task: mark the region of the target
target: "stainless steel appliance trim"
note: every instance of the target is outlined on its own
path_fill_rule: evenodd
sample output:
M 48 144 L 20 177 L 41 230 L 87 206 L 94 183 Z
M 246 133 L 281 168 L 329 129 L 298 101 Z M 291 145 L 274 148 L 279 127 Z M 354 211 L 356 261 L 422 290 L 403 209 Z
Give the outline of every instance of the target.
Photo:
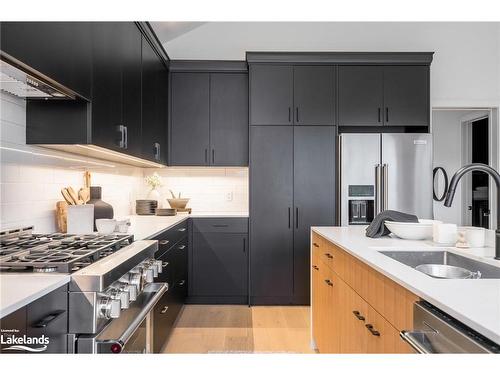
M 382 201 L 382 211 L 384 211 L 388 209 L 389 196 L 389 190 L 388 169 L 388 164 L 383 164 L 382 167 L 382 188 L 383 192 Z
M 400 332 L 400 337 L 412 347 L 417 353 L 422 354 L 430 354 L 434 352 L 430 351 L 416 338 L 414 333 L 412 332 L 404 331 L 404 330 Z
M 376 164 L 375 167 L 375 196 L 374 200 L 375 206 L 375 215 L 379 214 L 381 211 L 381 201 L 380 203 L 381 197 L 381 187 L 382 189 L 381 182 L 381 168 L 380 164 Z

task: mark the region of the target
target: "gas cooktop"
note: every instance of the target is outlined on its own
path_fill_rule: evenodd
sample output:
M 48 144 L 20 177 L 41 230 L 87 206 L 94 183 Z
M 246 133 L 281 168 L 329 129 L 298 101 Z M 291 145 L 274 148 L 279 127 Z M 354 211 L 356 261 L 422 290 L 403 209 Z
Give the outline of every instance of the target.
M 8 231 L 0 231 L 0 272 L 47 272 L 72 273 L 119 250 L 133 241 L 133 235 L 121 234 L 100 235 L 96 234 L 78 235 L 61 233 L 43 234 L 32 234 L 33 227 L 27 227 Z

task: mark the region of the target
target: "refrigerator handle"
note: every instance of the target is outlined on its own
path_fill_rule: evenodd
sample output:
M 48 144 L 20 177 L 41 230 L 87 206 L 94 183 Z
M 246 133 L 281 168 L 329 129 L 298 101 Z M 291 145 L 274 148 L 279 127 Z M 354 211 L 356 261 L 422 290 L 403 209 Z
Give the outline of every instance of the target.
M 375 216 L 379 214 L 381 211 L 381 201 L 380 203 L 381 197 L 381 183 L 380 164 L 376 164 L 375 167 L 375 195 L 374 199 L 375 207 Z
M 388 164 L 383 164 L 382 167 L 382 189 L 383 193 L 382 200 L 382 210 L 387 210 L 388 208 Z

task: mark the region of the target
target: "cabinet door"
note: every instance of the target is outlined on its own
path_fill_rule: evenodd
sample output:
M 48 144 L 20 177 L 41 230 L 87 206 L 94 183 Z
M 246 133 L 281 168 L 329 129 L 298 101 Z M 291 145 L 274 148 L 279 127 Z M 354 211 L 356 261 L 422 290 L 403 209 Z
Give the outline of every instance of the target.
M 343 323 L 341 329 L 340 349 L 342 353 L 352 354 L 357 353 L 363 354 L 367 353 L 368 347 L 368 338 L 366 326 L 368 315 L 368 304 L 353 290 L 346 284 L 343 284 L 341 307 L 343 311 Z
M 338 72 L 339 122 L 339 126 L 373 126 L 382 125 L 383 89 L 383 67 L 371 66 L 340 66 Z
M 294 304 L 309 304 L 310 281 L 310 267 L 309 263 L 310 249 L 310 226 L 331 226 L 335 224 L 335 127 L 325 126 L 309 126 L 305 127 L 294 127 L 294 230 L 293 261 L 294 267 Z
M 243 73 L 214 73 L 210 75 L 210 141 L 211 145 L 210 158 L 210 164 L 216 166 L 248 166 L 248 75 Z
M 161 353 L 161 350 L 165 344 L 173 328 L 177 316 L 176 307 L 176 303 L 174 297 L 174 290 L 168 290 L 161 298 L 154 308 L 153 313 L 153 323 L 154 327 L 153 336 L 153 353 Z
M 367 353 L 382 354 L 407 353 L 411 352 L 409 345 L 401 345 L 402 341 L 397 330 L 381 315 L 369 306 L 368 309 L 367 323 L 365 326 L 367 338 Z
M 340 344 L 342 320 L 341 289 L 342 285 L 340 279 L 331 270 L 324 266 L 320 267 L 320 278 L 319 283 L 321 311 L 320 326 L 321 332 L 319 336 L 319 342 L 316 343 L 320 353 L 340 353 Z
M 293 128 L 276 126 L 259 126 L 250 128 L 250 241 L 251 251 L 250 256 L 251 270 L 250 281 L 251 302 L 258 304 L 271 304 L 288 303 L 292 302 L 293 284 L 293 240 L 292 217 L 293 191 Z
M 209 233 L 197 232 L 193 234 L 192 262 L 193 276 L 192 278 L 193 282 L 192 292 L 194 296 L 202 296 L 239 297 L 247 295 L 247 235 L 235 233 Z
M 322 326 L 322 311 L 323 306 L 321 302 L 322 300 L 320 292 L 321 284 L 321 279 L 320 270 L 323 265 L 319 261 L 318 255 L 312 257 L 311 274 L 311 282 L 312 296 L 311 300 L 312 322 L 312 334 L 317 347 L 318 345 L 318 338 L 321 342 Z
M 23 337 L 23 335 L 26 335 L 26 306 L 15 311 L 4 317 L 0 321 L 0 326 L 2 330 L 6 330 L 2 334 L 5 342 L 10 337 Z M 27 353 L 23 350 L 5 350 L 13 345 L 0 343 L 0 353 L 5 354 L 20 354 Z
M 429 106 L 429 66 L 387 66 L 383 68 L 384 70 L 384 124 L 396 126 L 428 126 L 430 113 Z
M 294 69 L 294 125 L 335 125 L 335 68 L 331 66 L 296 66 Z
M 72 90 L 90 100 L 91 90 L 91 76 L 92 60 L 91 23 L 87 22 L 2 22 L 0 34 L 1 38 L 0 44 L 2 51 L 50 78 Z
M 147 40 L 143 37 L 142 48 L 142 151 L 142 156 L 147 159 L 158 162 L 164 162 L 166 154 L 167 126 L 167 97 L 168 77 L 166 68 L 156 53 Z
M 252 65 L 249 70 L 250 92 L 250 125 L 291 125 L 293 122 L 292 117 L 293 95 L 293 66 L 265 65 Z
M 209 139 L 209 73 L 172 73 L 171 80 L 171 124 L 170 139 L 169 143 L 170 147 L 170 165 L 175 166 L 197 166 L 208 165 Z

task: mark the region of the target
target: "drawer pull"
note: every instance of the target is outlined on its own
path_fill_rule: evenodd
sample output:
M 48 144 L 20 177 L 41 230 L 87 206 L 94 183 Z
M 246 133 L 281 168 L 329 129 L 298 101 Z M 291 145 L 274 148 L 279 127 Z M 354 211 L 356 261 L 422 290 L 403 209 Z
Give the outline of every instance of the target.
M 365 327 L 370 331 L 373 336 L 380 336 L 380 332 L 374 329 L 373 325 L 371 324 L 366 324 Z
M 332 259 L 335 257 L 333 255 L 329 253 L 326 253 L 324 254 L 327 258 Z
M 186 248 L 186 245 L 181 245 L 177 248 L 180 250 L 182 250 Z
M 163 262 L 162 265 L 162 267 L 167 267 L 169 264 L 169 262 Z
M 318 247 L 319 249 L 319 245 L 317 243 L 313 243 L 314 248 L 315 247 Z
M 318 269 L 320 268 L 315 265 L 311 266 L 314 268 L 312 269 L 318 270 L 320 270 Z
M 230 226 L 227 224 L 214 224 L 211 226 L 218 228 L 224 228 Z
M 185 280 L 181 280 L 179 283 L 179 286 L 183 286 L 185 284 Z
M 167 240 L 162 240 L 158 243 L 161 245 L 166 245 L 171 241 Z
M 169 306 L 164 306 L 160 313 L 163 314 L 165 314 L 168 310 Z
M 365 317 L 361 315 L 359 311 L 353 311 L 354 316 L 359 320 L 364 321 L 365 321 Z
M 179 232 L 183 232 L 186 231 L 186 228 L 179 228 L 178 230 Z
M 327 285 L 329 286 L 333 286 L 334 284 L 330 281 L 332 280 L 327 279 L 325 280 L 324 280 Z
M 32 327 L 37 328 L 46 328 L 48 325 L 65 312 L 65 310 L 58 310 L 54 312 L 49 314 L 36 323 L 34 323 Z

